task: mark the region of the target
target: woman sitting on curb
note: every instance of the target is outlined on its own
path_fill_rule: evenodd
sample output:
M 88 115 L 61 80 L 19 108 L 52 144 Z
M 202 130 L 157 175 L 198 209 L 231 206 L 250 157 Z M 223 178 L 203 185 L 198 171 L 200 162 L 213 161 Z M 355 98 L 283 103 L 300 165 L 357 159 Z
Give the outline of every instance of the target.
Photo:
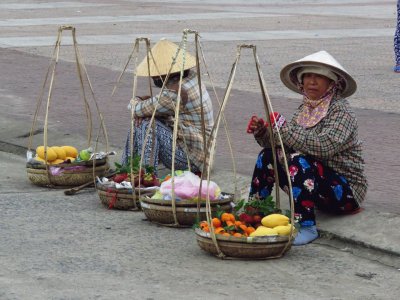
M 305 57 L 284 67 L 280 74 L 282 82 L 290 89 L 303 95 L 303 102 L 294 114 L 290 122 L 286 122 L 285 118 L 277 113 L 270 116 L 274 134 L 274 140 L 278 141 L 277 130 L 279 130 L 286 152 L 294 202 L 294 213 L 300 220 L 301 227 L 293 243 L 295 245 L 303 245 L 311 242 L 318 237 L 315 219 L 315 207 L 321 210 L 336 214 L 353 214 L 359 212 L 361 202 L 365 199 L 367 188 L 367 181 L 364 174 L 364 163 L 362 152 L 361 143 L 358 138 L 358 128 L 355 116 L 346 98 L 356 92 L 356 82 L 338 62 L 326 51 L 321 51 Z M 273 157 L 269 139 L 269 133 L 264 122 L 254 116 L 250 121 L 248 131 L 253 132 L 256 140 L 263 149 L 258 157 L 251 184 L 250 197 L 264 198 L 270 194 L 275 183 L 273 164 Z M 279 180 L 282 190 L 288 191 L 287 177 L 284 172 L 282 150 L 277 148 Z

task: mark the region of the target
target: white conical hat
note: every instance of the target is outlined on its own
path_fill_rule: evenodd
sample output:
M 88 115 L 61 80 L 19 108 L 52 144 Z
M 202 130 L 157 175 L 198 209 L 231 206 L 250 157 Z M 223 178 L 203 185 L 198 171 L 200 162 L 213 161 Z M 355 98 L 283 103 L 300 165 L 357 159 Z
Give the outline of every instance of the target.
M 319 51 L 294 62 L 289 64 L 282 69 L 280 75 L 281 80 L 288 88 L 297 93 L 301 93 L 297 86 L 298 81 L 297 77 L 297 73 L 302 67 L 311 66 L 325 67 L 336 74 L 338 77 L 343 79 L 342 91 L 339 91 L 341 97 L 345 98 L 353 94 L 357 90 L 357 85 L 355 81 L 351 75 L 339 64 L 335 58 L 325 51 Z
M 162 39 L 154 45 L 151 49 L 152 55 L 149 54 L 150 58 L 150 77 L 157 76 L 166 75 L 170 69 L 174 58 L 179 47 L 172 42 L 165 39 Z M 147 61 L 147 55 L 137 67 L 137 76 L 149 76 L 148 66 Z M 172 68 L 170 73 L 180 72 L 182 67 L 183 57 L 183 49 L 181 49 L 175 63 Z M 196 66 L 196 61 L 194 57 L 187 52 L 185 54 L 185 59 L 184 70 L 190 69 Z

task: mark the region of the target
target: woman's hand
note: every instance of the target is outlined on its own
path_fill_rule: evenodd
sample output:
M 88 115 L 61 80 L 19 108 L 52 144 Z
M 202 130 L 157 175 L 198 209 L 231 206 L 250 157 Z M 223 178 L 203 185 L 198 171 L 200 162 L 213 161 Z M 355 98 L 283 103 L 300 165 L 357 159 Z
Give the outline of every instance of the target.
M 263 119 L 256 116 L 252 116 L 248 124 L 247 129 L 247 133 L 251 134 L 251 133 L 255 134 L 259 132 L 261 130 L 265 128 L 265 123 Z

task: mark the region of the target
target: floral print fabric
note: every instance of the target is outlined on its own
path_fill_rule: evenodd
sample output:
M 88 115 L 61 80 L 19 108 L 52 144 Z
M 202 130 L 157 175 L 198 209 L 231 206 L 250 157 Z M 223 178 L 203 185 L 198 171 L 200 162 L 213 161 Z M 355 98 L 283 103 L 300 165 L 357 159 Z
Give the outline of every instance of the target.
M 301 226 L 310 226 L 315 225 L 315 208 L 328 212 L 338 214 L 344 214 L 353 212 L 359 208 L 359 204 L 354 198 L 350 186 L 345 177 L 341 176 L 328 167 L 324 166 L 321 162 L 310 156 L 306 156 L 298 153 L 292 153 L 289 158 L 288 165 L 294 201 L 294 212 L 300 219 Z M 260 153 L 257 159 L 252 179 L 249 197 L 264 198 L 271 194 L 275 181 L 275 177 L 273 163 L 272 149 L 264 148 Z M 280 187 L 285 191 L 288 191 L 288 184 L 287 177 L 281 164 L 279 162 L 277 167 Z

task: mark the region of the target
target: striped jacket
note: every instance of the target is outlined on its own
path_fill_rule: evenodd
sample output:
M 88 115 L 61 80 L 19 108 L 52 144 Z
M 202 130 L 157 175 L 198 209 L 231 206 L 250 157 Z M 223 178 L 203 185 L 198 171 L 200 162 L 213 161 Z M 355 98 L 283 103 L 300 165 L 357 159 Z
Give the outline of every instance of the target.
M 191 163 L 201 169 L 204 161 L 204 148 L 202 132 L 201 107 L 203 105 L 203 110 L 206 138 L 207 142 L 214 124 L 212 104 L 210 97 L 204 85 L 202 85 L 202 102 L 200 96 L 200 92 L 196 72 L 191 70 L 187 77 L 183 78 L 181 90 L 181 105 L 179 113 L 179 121 L 177 143 L 184 151 L 186 149 L 185 142 L 188 150 L 187 154 Z M 178 94 L 179 82 L 168 82 L 166 88 L 159 97 L 153 97 L 147 100 L 141 101 L 136 104 L 134 112 L 136 117 L 142 118 L 151 116 L 158 102 L 156 114 L 157 119 L 161 120 L 173 130 L 175 118 L 175 109 Z

